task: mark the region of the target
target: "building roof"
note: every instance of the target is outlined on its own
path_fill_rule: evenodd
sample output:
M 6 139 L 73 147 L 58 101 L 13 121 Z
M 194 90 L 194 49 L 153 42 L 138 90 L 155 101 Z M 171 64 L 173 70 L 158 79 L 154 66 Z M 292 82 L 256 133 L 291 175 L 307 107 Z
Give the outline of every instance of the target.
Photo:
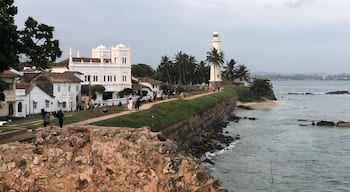
M 0 77 L 5 78 L 12 78 L 19 77 L 21 76 L 13 72 L 6 70 L 7 71 L 2 71 L 4 72 L 0 73 Z
M 147 77 L 141 77 L 143 78 L 138 78 L 139 82 L 147 82 L 153 85 L 159 85 L 163 83 L 162 81 L 157 80 Z
M 64 67 L 69 69 L 69 59 L 68 58 L 60 62 L 56 63 L 54 63 L 52 67 L 60 67 L 64 68 Z
M 25 89 L 28 91 L 32 89 L 33 87 L 37 86 L 44 91 L 44 92 L 53 97 L 53 84 L 56 83 L 78 83 L 82 82 L 81 79 L 74 75 L 74 72 L 71 72 L 67 71 L 63 73 L 53 73 L 49 72 L 35 73 L 24 73 L 24 74 L 21 80 L 15 86 L 19 89 Z

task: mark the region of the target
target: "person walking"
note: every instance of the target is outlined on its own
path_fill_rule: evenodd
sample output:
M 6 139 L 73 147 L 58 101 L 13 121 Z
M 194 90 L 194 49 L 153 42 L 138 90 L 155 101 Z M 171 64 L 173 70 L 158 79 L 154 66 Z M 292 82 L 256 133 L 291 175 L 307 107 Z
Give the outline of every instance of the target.
M 59 110 L 56 116 L 58 119 L 59 125 L 61 129 L 63 126 L 63 121 L 64 115 L 62 111 L 63 110 Z
M 48 112 L 44 112 L 43 117 L 43 124 L 45 128 L 47 125 L 49 125 L 50 121 L 50 113 Z

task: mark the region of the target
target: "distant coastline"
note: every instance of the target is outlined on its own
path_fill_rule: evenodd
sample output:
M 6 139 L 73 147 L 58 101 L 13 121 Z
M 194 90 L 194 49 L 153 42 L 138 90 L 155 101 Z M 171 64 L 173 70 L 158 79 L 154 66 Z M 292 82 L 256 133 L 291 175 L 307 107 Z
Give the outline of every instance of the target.
M 326 74 L 285 74 L 281 73 L 255 72 L 257 73 L 252 73 L 252 77 L 255 78 L 265 79 L 274 80 L 350 80 L 350 74 L 344 73 L 334 75 Z

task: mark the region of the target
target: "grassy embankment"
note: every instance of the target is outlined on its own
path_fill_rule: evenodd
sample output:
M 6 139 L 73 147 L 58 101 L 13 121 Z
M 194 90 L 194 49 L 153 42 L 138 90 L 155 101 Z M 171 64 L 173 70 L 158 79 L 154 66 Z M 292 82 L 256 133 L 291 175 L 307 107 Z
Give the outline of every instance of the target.
M 221 92 L 202 97 L 192 100 L 181 100 L 181 99 L 169 102 L 154 105 L 150 110 L 141 111 L 96 123 L 93 125 L 106 126 L 113 126 L 132 127 L 136 128 L 145 126 L 149 126 L 152 130 L 156 131 L 189 117 L 194 114 L 200 113 L 213 106 L 218 102 L 232 97 L 237 97 L 238 88 L 227 87 Z M 3 132 L 26 129 L 32 129 L 34 130 L 44 126 L 40 115 L 37 116 L 13 121 L 7 126 L 0 127 L 0 132 Z M 65 112 L 64 126 L 65 125 L 105 115 L 100 107 L 96 109 L 76 112 Z M 109 108 L 108 114 L 121 112 L 127 110 L 124 105 L 120 107 L 114 106 Z M 52 116 L 51 117 L 50 126 L 58 126 L 57 119 Z M 170 96 L 173 98 L 179 98 L 179 96 Z M 187 96 L 192 96 L 190 92 Z
M 181 99 L 177 100 L 154 105 L 151 109 L 137 112 L 125 115 L 119 117 L 98 122 L 92 124 L 99 126 L 107 126 L 130 127 L 137 128 L 146 126 L 150 127 L 152 131 L 159 131 L 167 127 L 180 121 L 188 118 L 196 114 L 200 114 L 209 108 L 213 107 L 219 102 L 233 97 L 237 97 L 238 88 L 231 87 L 227 87 L 221 92 L 212 94 L 205 96 L 200 97 L 192 100 L 185 100 Z

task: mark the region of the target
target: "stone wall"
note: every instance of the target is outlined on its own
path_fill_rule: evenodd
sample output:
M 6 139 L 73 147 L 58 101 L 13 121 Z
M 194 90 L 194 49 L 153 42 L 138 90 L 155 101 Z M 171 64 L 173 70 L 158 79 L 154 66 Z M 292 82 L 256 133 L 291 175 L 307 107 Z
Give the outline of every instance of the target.
M 193 114 L 193 116 L 188 119 L 184 120 L 169 127 L 163 130 L 162 132 L 165 138 L 170 138 L 176 142 L 179 150 L 184 152 L 189 153 L 196 157 L 200 157 L 204 153 L 211 150 L 220 149 L 221 147 L 220 143 L 228 144 L 235 139 L 229 136 L 224 136 L 223 129 L 226 125 L 228 118 L 232 116 L 236 105 L 236 99 L 232 98 L 231 99 L 224 101 L 209 109 L 208 109 L 201 114 Z
M 37 133 L 36 144 L 28 144 L 12 143 L 0 145 L 0 191 L 9 192 L 24 191 L 28 192 L 67 191 L 106 192 L 110 191 L 133 192 L 155 191 L 159 192 L 178 191 L 195 191 L 199 192 L 224 191 L 221 181 L 212 179 L 207 168 L 202 167 L 191 158 L 182 156 L 177 153 L 177 148 L 171 140 L 159 141 L 159 133 L 154 133 L 145 128 L 139 129 L 86 126 L 68 126 L 62 129 L 57 127 L 49 127 Z M 205 113 L 209 116 L 214 116 L 218 114 Z M 190 120 L 189 124 L 197 124 Z

